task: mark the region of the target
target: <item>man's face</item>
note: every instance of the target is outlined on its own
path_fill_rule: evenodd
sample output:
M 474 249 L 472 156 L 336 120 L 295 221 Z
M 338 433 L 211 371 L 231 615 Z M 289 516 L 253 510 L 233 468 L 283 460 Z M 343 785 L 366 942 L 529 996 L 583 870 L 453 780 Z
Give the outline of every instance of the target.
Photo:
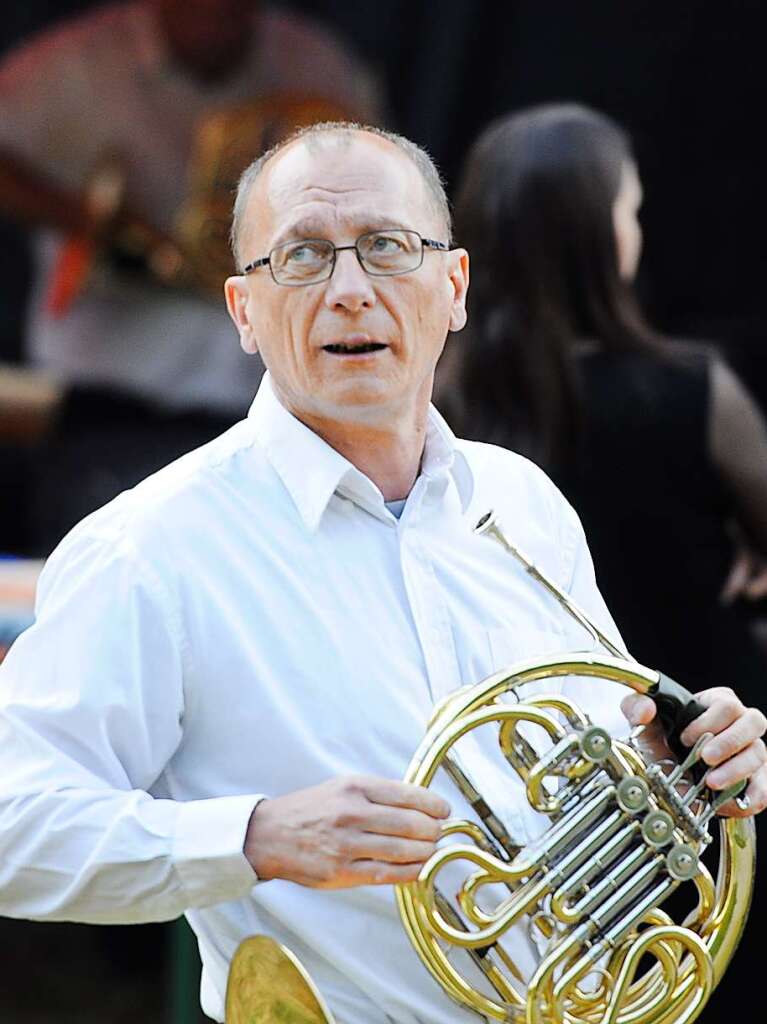
M 370 276 L 361 268 L 354 251 L 339 252 L 331 279 L 299 288 L 275 284 L 267 266 L 227 282 L 227 300 L 245 351 L 260 351 L 283 405 L 304 421 L 326 420 L 391 425 L 410 410 L 426 407 L 431 394 L 434 369 L 448 331 L 461 329 L 465 321 L 464 305 L 469 261 L 460 249 L 449 253 L 426 249 L 420 269 L 391 277 Z M 244 225 L 242 245 L 246 262 L 265 255 L 277 244 L 308 238 L 324 238 L 339 246 L 353 244 L 362 233 L 381 228 L 411 229 L 425 237 L 443 240 L 445 230 L 429 200 L 421 175 L 406 155 L 385 139 L 361 133 L 351 136 L 314 136 L 310 146 L 300 139 L 271 160 L 252 189 Z M 377 345 L 373 351 L 354 352 L 355 347 Z

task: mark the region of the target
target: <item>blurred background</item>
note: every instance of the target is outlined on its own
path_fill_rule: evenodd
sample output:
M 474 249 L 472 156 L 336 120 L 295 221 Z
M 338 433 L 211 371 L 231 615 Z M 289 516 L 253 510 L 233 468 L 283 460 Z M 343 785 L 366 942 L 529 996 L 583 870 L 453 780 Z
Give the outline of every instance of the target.
M 760 139 L 764 97 L 760 3 L 734 0 L 726 5 L 689 0 L 661 4 L 647 0 L 509 0 L 502 4 L 481 0 L 297 0 L 289 4 L 239 4 L 320 26 L 317 47 L 333 44 L 339 75 L 346 66 L 351 79 L 323 98 L 356 116 L 370 116 L 428 148 L 453 191 L 470 144 L 492 118 L 546 101 L 577 101 L 608 114 L 628 131 L 642 176 L 644 248 L 636 285 L 648 320 L 663 334 L 714 344 L 762 409 L 767 412 L 767 314 L 763 281 L 767 267 L 767 222 L 764 197 L 767 157 Z M 34 300 L 38 240 L 29 231 L 30 216 L 15 216 L 7 202 L 0 226 L 3 273 L 0 277 L 0 548 L 15 575 L 1 596 L 10 622 L 24 621 L 35 567 L 66 527 L 65 516 L 53 521 L 50 510 L 78 488 L 80 458 L 93 460 L 95 485 L 82 508 L 74 502 L 68 514 L 76 519 L 120 488 L 237 419 L 238 410 L 189 387 L 196 400 L 159 410 L 157 396 L 118 390 L 121 412 L 114 447 L 129 467 L 104 473 L 104 451 L 93 451 L 105 404 L 114 410 L 113 395 L 97 380 L 97 395 L 30 344 L 28 310 Z M 198 1022 L 195 948 L 184 923 L 116 929 L 0 921 L 0 1021 L 21 1024 L 143 1021 L 147 1024 Z M 31 0 L 8 8 L 0 21 L 0 50 L 4 59 L 15 59 L 36 34 L 104 7 L 84 0 Z M 67 268 L 57 270 L 62 318 L 75 309 L 101 257 L 98 244 L 73 227 Z M 750 939 L 701 1020 L 719 1021 L 756 968 L 753 925 Z M 281 90 L 310 92 L 301 68 L 311 61 L 312 32 L 302 35 L 307 51 L 285 52 Z M 741 601 L 738 610 L 755 636 L 764 627 L 764 600 Z M 134 273 L 144 254 L 119 252 L 111 269 Z M 5 110 L 0 100 L 0 138 L 3 148 L 14 149 L 14 128 L 1 125 Z M 168 449 L 149 440 L 172 414 Z M 178 270 L 172 259 L 158 272 L 169 289 Z M 216 92 L 215 73 L 198 77 Z M 30 107 L 26 114 L 45 123 L 45 113 Z M 752 702 L 765 704 L 762 692 L 748 694 Z M 56 49 L 55 34 L 39 50 Z M 24 74 L 22 60 L 8 76 Z M 73 77 L 79 58 L 72 49 Z M 323 50 L 317 66 L 331 59 Z

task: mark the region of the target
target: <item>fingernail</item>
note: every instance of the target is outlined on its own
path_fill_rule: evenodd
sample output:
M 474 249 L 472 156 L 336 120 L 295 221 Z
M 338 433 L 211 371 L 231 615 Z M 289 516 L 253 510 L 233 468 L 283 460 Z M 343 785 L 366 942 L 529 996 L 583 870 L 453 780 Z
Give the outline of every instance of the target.
M 716 789 L 722 789 L 726 788 L 724 781 L 724 776 L 718 772 L 714 771 L 709 773 L 706 777 L 706 784 L 709 788 Z

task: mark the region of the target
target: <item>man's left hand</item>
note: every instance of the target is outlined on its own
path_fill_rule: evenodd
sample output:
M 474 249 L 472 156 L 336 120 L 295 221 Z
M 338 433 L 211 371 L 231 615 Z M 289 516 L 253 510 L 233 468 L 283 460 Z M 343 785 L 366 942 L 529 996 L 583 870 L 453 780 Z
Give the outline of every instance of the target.
M 742 809 L 734 801 L 730 801 L 720 809 L 719 814 L 735 817 L 749 817 L 767 808 L 767 751 L 762 737 L 767 727 L 767 719 L 760 709 L 745 707 L 733 691 L 726 687 L 715 687 L 694 695 L 707 710 L 685 728 L 680 737 L 683 744 L 691 748 L 703 734 L 712 733 L 712 737 L 703 747 L 701 753 L 702 760 L 714 769 L 707 775 L 707 785 L 714 790 L 724 790 L 744 779 L 750 780 L 744 795 L 748 798 L 748 808 Z M 622 702 L 622 709 L 631 726 L 650 725 L 656 717 L 656 706 L 651 698 L 637 694 L 629 694 Z M 652 750 L 652 729 L 648 729 L 650 742 Z

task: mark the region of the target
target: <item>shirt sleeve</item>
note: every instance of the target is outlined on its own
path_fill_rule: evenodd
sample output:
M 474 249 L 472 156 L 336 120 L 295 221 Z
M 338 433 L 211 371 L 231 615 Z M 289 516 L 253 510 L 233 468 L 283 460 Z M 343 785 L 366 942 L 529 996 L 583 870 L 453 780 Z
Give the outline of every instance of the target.
M 260 795 L 252 794 L 183 802 L 151 796 L 149 789 L 164 792 L 163 772 L 182 739 L 184 704 L 184 643 L 178 614 L 159 577 L 125 544 L 94 540 L 76 531 L 49 560 L 40 581 L 36 623 L 16 641 L 0 670 L 0 914 L 12 917 L 104 923 L 130 923 L 174 919 L 187 909 L 239 898 L 248 893 L 257 879 L 242 851 L 247 824 Z

